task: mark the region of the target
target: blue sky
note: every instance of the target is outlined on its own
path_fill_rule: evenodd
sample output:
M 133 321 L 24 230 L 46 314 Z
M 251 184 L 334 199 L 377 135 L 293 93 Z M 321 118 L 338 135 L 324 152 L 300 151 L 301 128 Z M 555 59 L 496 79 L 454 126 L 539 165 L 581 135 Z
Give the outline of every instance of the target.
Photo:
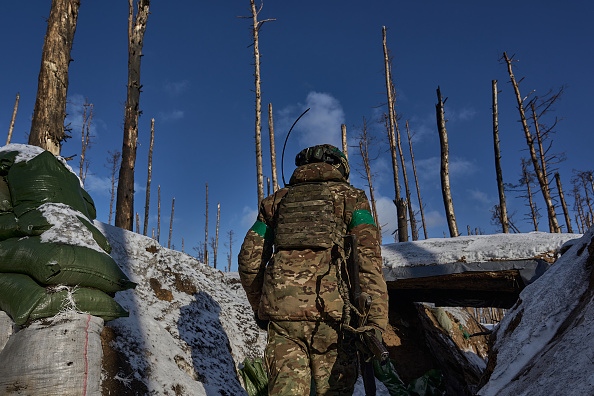
M 330 0 L 314 2 L 265 2 L 260 19 L 277 18 L 261 27 L 260 39 L 263 110 L 273 103 L 279 176 L 282 145 L 292 121 L 307 107 L 312 109 L 296 126 L 286 147 L 285 178 L 290 178 L 295 154 L 305 146 L 329 142 L 339 145 L 341 123 L 346 123 L 351 146 L 365 118 L 382 147 L 379 157 L 372 165 L 380 222 L 384 227 L 384 243 L 391 242 L 395 222 L 394 193 L 384 127 L 374 122 L 386 111 L 381 28 L 387 26 L 402 133 L 405 119 L 409 121 L 429 237 L 442 237 L 447 232 L 439 181 L 439 142 L 435 118 L 436 89 L 439 85 L 444 96 L 450 152 L 453 202 L 459 229 L 480 227 L 486 233 L 496 232 L 489 210 L 498 202 L 493 155 L 491 112 L 491 79 L 499 80 L 500 134 L 504 182 L 515 183 L 519 179 L 521 157 L 528 155 L 506 66 L 498 61 L 504 51 L 515 55 L 517 79 L 525 77 L 520 87 L 523 96 L 534 90 L 537 95 L 565 85 L 565 93 L 554 114 L 563 119 L 556 128 L 553 151 L 566 153 L 567 160 L 558 166 L 570 208 L 574 199 L 568 195 L 572 170 L 591 170 L 592 131 L 591 121 L 594 57 L 591 23 L 594 5 L 585 1 L 413 2 L 378 0 L 364 2 Z M 236 17 L 251 15 L 248 0 L 216 2 L 152 2 L 144 43 L 142 64 L 138 155 L 136 165 L 136 209 L 143 219 L 151 117 L 156 119 L 149 232 L 156 225 L 157 185 L 161 186 L 161 243 L 166 246 L 172 198 L 176 198 L 172 242 L 180 251 L 183 237 L 185 252 L 204 242 L 205 182 L 209 187 L 209 236 L 214 236 L 217 202 L 221 205 L 218 268 L 226 264 L 228 230 L 234 230 L 233 257 L 238 253 L 243 237 L 255 218 L 257 196 L 254 145 L 255 100 L 250 26 L 251 20 Z M 63 156 L 80 155 L 80 114 L 85 97 L 94 105 L 93 144 L 86 156 L 91 162 L 86 186 L 97 203 L 99 220 L 107 223 L 109 212 L 109 171 L 106 167 L 108 151 L 121 150 L 127 75 L 127 1 L 81 2 L 69 76 L 69 116 L 73 137 L 62 147 Z M 0 122 L 7 132 L 17 91 L 21 95 L 12 143 L 26 143 L 35 99 L 42 47 L 51 0 L 6 3 L 0 16 L 0 31 L 4 56 L 0 66 Z M 508 208 L 522 232 L 533 230 L 524 217 L 524 202 L 508 192 Z M 270 176 L 267 113 L 263 113 L 264 174 Z M 353 169 L 361 161 L 355 146 L 348 150 Z M 367 184 L 353 170 L 352 183 L 362 189 Z M 404 144 L 410 180 L 413 176 L 408 149 Z M 537 205 L 546 213 L 541 196 L 536 196 Z M 546 219 L 541 219 L 540 230 L 546 230 Z

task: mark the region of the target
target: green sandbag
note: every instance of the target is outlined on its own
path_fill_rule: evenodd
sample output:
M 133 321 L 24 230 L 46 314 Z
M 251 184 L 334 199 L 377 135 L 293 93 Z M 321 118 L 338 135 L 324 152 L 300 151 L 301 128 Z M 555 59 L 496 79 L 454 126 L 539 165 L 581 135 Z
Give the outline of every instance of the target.
M 129 313 L 111 297 L 99 290 L 86 288 L 74 288 L 71 294 L 74 301 L 77 311 L 88 313 L 94 316 L 98 316 L 107 321 L 122 317 L 128 317 Z M 69 301 L 68 290 L 64 290 L 53 292 L 49 286 L 45 291 L 45 295 L 39 302 L 37 306 L 30 314 L 30 319 L 36 319 L 54 316 L 63 309 L 69 307 Z
M 89 216 L 87 217 L 91 220 L 95 220 L 96 218 L 96 208 L 93 200 L 89 193 L 85 190 L 81 188 L 81 191 L 83 198 L 85 202 L 86 208 Z
M 5 239 L 17 237 L 24 236 L 19 229 L 19 225 L 17 222 L 16 216 L 10 212 L 0 213 L 0 241 Z
M 239 369 L 247 392 L 249 396 L 264 396 L 268 395 L 268 381 L 267 376 L 264 370 L 263 363 L 261 358 L 256 358 L 253 363 L 246 357 L 243 363 L 243 368 Z
M 6 274 L 0 273 L 0 309 L 7 313 L 17 325 L 22 325 L 27 321 L 31 313 L 39 303 L 45 293 L 45 289 L 37 284 L 33 279 L 26 275 L 20 274 Z
M 398 375 L 395 369 L 394 360 L 390 359 L 382 366 L 375 358 L 373 362 L 375 377 L 385 385 L 391 396 L 443 396 L 446 394 L 442 376 L 440 370 L 434 369 L 430 370 L 419 378 L 412 380 L 406 387 Z
M 63 203 L 82 213 L 88 218 L 90 218 L 82 192 L 79 179 L 71 172 L 52 154 L 48 151 L 44 151 L 31 160 L 14 163 L 8 172 L 7 181 L 9 186 L 15 214 L 19 217 L 29 210 L 34 209 L 47 202 Z
M 9 212 L 13 210 L 12 206 L 11 201 L 10 191 L 7 183 L 4 177 L 0 176 L 0 212 Z
M 379 380 L 385 385 L 389 392 L 391 396 L 409 396 L 411 395 L 406 387 L 403 382 L 398 375 L 395 369 L 394 364 L 392 359 L 390 359 L 382 366 L 375 358 L 373 362 L 375 377 Z
M 71 305 L 68 296 L 69 290 L 54 291 L 54 287 L 44 288 L 28 276 L 20 274 L 0 274 L 0 309 L 6 312 L 14 321 L 18 325 L 23 325 L 30 319 L 38 319 L 54 316 Z M 99 290 L 82 288 L 70 288 L 72 298 L 78 311 L 101 317 L 106 321 L 129 315 L 114 299 Z
M 90 222 L 82 217 L 77 215 L 76 217 L 91 231 L 93 238 L 101 248 L 109 254 L 112 250 L 106 237 Z
M 42 243 L 39 237 L 29 237 L 20 239 L 14 238 L 0 242 L 0 272 L 7 273 L 18 273 L 27 274 L 43 285 L 54 285 L 61 284 L 65 285 L 97 288 L 105 292 L 114 292 L 136 287 L 135 283 L 131 282 L 109 255 L 89 248 L 55 243 Z
M 35 236 L 40 235 L 45 231 L 50 229 L 53 225 L 49 222 L 41 211 L 37 209 L 32 209 L 18 218 L 19 233 L 12 236 Z M 90 222 L 82 216 L 76 215 L 76 218 L 83 224 L 78 227 L 86 227 L 91 233 L 93 238 L 102 249 L 108 253 L 111 253 L 111 247 L 106 237 Z M 71 215 L 70 226 L 74 227 L 76 222 Z
M 2 151 L 4 152 L 0 152 L 0 174 L 1 176 L 5 176 L 7 175 L 10 168 L 14 163 L 15 158 L 19 155 L 19 151 Z

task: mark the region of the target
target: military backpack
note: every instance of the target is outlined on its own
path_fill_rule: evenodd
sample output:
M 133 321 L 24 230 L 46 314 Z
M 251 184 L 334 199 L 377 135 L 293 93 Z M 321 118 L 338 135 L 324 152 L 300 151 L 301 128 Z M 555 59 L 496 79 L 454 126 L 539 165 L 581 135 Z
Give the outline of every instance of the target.
M 274 234 L 274 243 L 277 250 L 307 249 L 324 249 L 331 248 L 336 245 L 343 247 L 343 238 L 346 234 L 346 225 L 343 220 L 335 215 L 333 198 L 327 182 L 316 183 L 301 183 L 290 187 L 288 192 L 279 203 Z

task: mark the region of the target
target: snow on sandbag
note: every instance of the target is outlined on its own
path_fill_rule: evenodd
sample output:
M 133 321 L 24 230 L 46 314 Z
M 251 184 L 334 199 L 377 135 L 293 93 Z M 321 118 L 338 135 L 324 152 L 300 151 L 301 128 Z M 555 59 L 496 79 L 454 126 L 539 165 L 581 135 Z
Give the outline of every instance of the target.
M 9 396 L 16 395 L 38 395 L 51 396 L 74 395 L 101 395 L 101 383 L 102 351 L 100 335 L 103 328 L 103 320 L 88 314 L 67 313 L 58 317 L 52 322 L 38 321 L 12 335 L 4 348 L 0 353 L 0 394 Z
M 35 146 L 19 145 L 14 144 L 6 146 L 0 150 L 0 158 L 4 156 L 12 158 L 14 151 L 18 153 L 8 171 L 7 179 L 14 211 L 18 217 L 30 210 L 34 209 L 47 202 L 63 203 L 84 214 L 87 218 L 92 220 L 95 213 L 94 203 L 88 194 L 84 194 L 80 180 L 66 163 L 62 162 L 51 153 Z
M 35 237 L 13 238 L 0 242 L 0 273 L 17 273 L 29 275 L 39 283 L 45 285 L 66 285 L 97 288 L 105 292 L 113 292 L 120 291 L 135 287 L 135 283 L 131 282 L 110 256 L 103 252 L 82 246 L 66 245 L 58 243 L 44 243 L 41 236 Z
M 105 236 L 89 221 L 85 218 L 83 214 L 62 203 L 45 203 L 37 208 L 27 212 L 18 218 L 19 228 L 28 233 L 27 235 L 39 235 L 39 231 L 43 231 L 42 238 L 43 242 L 63 243 L 64 244 L 81 246 L 109 253 L 111 252 L 111 247 Z
M 0 274 L 0 310 L 4 311 L 12 318 L 16 325 L 23 325 L 30 319 L 37 319 L 51 317 L 67 310 L 84 313 L 89 313 L 98 316 L 107 321 L 122 317 L 127 317 L 128 313 L 112 298 L 100 290 L 76 287 L 61 286 L 53 286 L 43 287 L 26 275 L 20 274 Z

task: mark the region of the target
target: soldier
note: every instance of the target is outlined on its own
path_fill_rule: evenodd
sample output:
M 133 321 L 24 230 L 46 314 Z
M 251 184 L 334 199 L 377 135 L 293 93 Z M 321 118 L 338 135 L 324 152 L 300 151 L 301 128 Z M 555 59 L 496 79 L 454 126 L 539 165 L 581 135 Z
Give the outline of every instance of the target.
M 317 395 L 351 395 L 357 378 L 356 351 L 352 335 L 342 330 L 341 323 L 346 315 L 343 264 L 345 255 L 343 238 L 348 234 L 355 234 L 359 242 L 358 248 L 361 289 L 373 298 L 367 324 L 379 340 L 388 323 L 388 300 L 386 283 L 383 276 L 379 232 L 371 215 L 369 203 L 364 191 L 348 184 L 349 166 L 344 154 L 334 146 L 326 144 L 310 147 L 300 152 L 295 159 L 296 168 L 287 187 L 281 189 L 261 202 L 257 220 L 245 237 L 238 259 L 240 277 L 259 326 L 268 331 L 268 340 L 265 352 L 265 361 L 269 382 L 269 395 L 310 395 L 310 387 L 314 382 Z

